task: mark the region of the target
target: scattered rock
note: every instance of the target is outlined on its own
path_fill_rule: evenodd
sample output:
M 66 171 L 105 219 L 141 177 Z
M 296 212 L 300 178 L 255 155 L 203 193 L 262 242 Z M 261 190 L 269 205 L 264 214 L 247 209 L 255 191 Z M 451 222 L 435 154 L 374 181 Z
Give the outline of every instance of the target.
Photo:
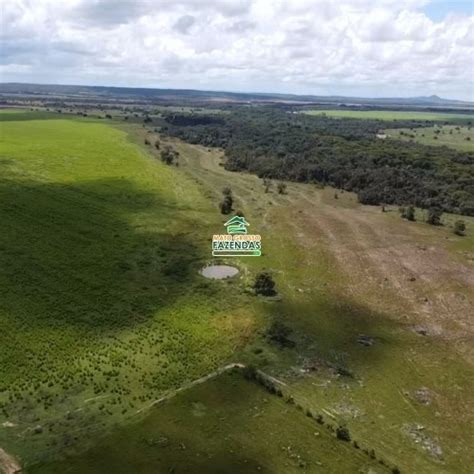
M 424 426 L 419 424 L 412 424 L 410 425 L 404 425 L 404 429 L 407 434 L 413 439 L 415 443 L 421 446 L 423 450 L 427 451 L 433 458 L 441 459 L 443 454 L 441 447 L 437 443 L 434 439 L 432 439 L 426 431 Z
M 427 388 L 426 387 L 422 387 L 416 390 L 415 390 L 413 394 L 413 398 L 420 403 L 424 405 L 430 405 L 432 401 L 432 395 L 431 391 Z
M 41 434 L 43 431 L 43 427 L 40 425 L 38 425 L 33 428 L 33 433 L 36 434 Z
M 413 329 L 415 332 L 421 335 L 425 336 L 429 335 L 429 333 L 428 329 L 424 326 L 415 326 Z
M 374 338 L 371 337 L 366 335 L 360 334 L 358 337 L 357 342 L 362 345 L 367 346 L 371 346 L 375 343 Z

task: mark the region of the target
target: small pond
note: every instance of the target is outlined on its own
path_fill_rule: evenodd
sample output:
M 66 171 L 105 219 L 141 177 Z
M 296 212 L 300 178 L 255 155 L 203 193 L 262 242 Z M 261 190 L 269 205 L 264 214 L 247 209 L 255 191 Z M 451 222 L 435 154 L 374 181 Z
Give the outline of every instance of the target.
M 212 279 L 223 279 L 232 277 L 238 274 L 239 270 L 235 267 L 230 266 L 226 265 L 211 265 L 203 268 L 200 272 L 204 277 Z

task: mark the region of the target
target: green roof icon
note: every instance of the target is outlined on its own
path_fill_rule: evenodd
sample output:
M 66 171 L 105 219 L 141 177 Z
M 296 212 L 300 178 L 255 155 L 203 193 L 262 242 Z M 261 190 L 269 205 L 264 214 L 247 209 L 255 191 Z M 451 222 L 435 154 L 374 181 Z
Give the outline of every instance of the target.
M 230 219 L 224 224 L 227 228 L 228 235 L 229 234 L 245 234 L 247 233 L 247 229 L 246 227 L 250 225 L 245 219 L 243 216 L 235 216 Z

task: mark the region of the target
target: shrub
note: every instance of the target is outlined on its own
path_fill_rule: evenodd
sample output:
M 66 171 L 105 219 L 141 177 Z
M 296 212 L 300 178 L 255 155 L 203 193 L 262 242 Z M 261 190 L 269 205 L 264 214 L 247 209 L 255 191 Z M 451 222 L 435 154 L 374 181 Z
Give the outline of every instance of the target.
M 339 440 L 350 442 L 351 440 L 350 434 L 348 428 L 344 426 L 338 426 L 336 430 L 336 435 Z
M 233 206 L 233 198 L 231 188 L 227 187 L 224 187 L 222 191 L 224 197 L 220 204 L 220 209 L 222 214 L 229 214 L 232 212 Z
M 439 208 L 435 207 L 431 207 L 428 211 L 427 223 L 431 225 L 441 225 L 441 220 L 442 212 Z
M 229 214 L 232 212 L 233 200 L 231 196 L 225 196 L 223 200 L 221 201 L 220 205 L 220 209 L 222 214 Z
M 253 287 L 257 295 L 269 296 L 273 296 L 276 294 L 275 287 L 275 283 L 271 275 L 267 272 L 260 272 L 257 276 Z
M 263 178 L 263 184 L 265 189 L 265 193 L 268 193 L 270 190 L 272 186 L 272 182 L 271 180 L 267 178 Z
M 413 206 L 408 206 L 407 208 L 403 208 L 402 217 L 402 218 L 406 219 L 410 221 L 415 221 L 415 210 Z
M 277 186 L 278 193 L 281 194 L 285 194 L 286 192 L 287 187 L 286 183 L 280 182 L 279 182 Z
M 454 230 L 453 230 L 456 235 L 463 236 L 465 232 L 466 228 L 465 222 L 462 220 L 457 220 L 454 225 Z

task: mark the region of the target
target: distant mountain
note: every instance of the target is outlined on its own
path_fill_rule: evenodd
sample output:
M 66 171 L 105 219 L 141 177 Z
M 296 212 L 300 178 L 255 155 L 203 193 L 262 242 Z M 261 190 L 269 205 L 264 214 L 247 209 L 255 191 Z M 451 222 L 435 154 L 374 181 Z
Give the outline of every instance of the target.
M 334 105 L 345 107 L 385 107 L 389 106 L 408 107 L 459 108 L 474 109 L 474 103 L 456 100 L 444 99 L 436 95 L 407 98 L 369 98 L 334 96 L 325 96 L 267 93 L 252 93 L 217 91 L 206 91 L 187 89 L 167 89 L 91 86 L 38 84 L 16 83 L 0 83 L 0 98 L 14 98 L 20 96 L 40 97 L 53 99 L 65 99 L 77 101 L 108 100 L 125 101 L 134 100 L 156 103 L 171 101 L 237 103 L 271 103 L 295 105 Z

